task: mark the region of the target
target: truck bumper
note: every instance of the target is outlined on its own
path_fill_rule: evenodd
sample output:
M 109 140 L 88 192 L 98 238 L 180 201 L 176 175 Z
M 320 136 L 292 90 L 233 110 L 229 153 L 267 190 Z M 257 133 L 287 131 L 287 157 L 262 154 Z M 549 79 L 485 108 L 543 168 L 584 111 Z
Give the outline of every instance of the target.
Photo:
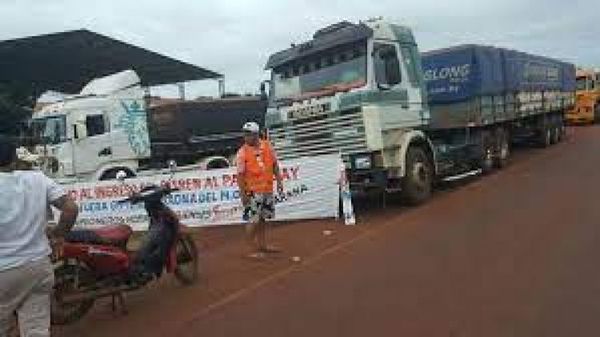
M 572 125 L 577 125 L 593 123 L 594 119 L 593 115 L 589 116 L 581 114 L 567 114 L 566 116 L 566 120 L 567 124 Z
M 355 170 L 347 170 L 347 176 L 349 180 L 351 192 L 355 194 L 365 193 L 374 190 L 384 190 L 388 188 L 388 170 L 381 168 L 373 168 L 375 169 Z
M 374 151 L 376 152 L 352 154 L 344 159 L 346 166 L 346 173 L 350 186 L 351 191 L 355 194 L 359 194 L 363 192 L 368 192 L 372 190 L 382 190 L 387 189 L 390 175 L 393 170 L 383 167 L 381 152 Z
M 595 119 L 594 113 L 595 109 L 595 105 L 589 104 L 591 105 L 578 105 L 573 109 L 568 111 L 565 115 L 565 119 L 568 124 L 582 124 L 593 123 Z

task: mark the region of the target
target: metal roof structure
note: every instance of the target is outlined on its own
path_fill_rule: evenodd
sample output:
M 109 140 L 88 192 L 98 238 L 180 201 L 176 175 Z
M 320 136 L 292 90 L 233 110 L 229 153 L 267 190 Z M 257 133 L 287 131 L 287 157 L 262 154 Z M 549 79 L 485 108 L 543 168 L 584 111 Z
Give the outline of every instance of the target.
M 153 86 L 162 84 L 177 83 L 195 80 L 223 78 L 221 74 L 144 49 L 88 30 L 79 30 L 0 41 L 0 84 L 29 88 L 32 92 L 38 94 L 47 90 L 54 90 L 69 93 L 76 93 L 87 83 L 93 79 L 129 69 L 135 70 L 141 79 L 143 86 Z

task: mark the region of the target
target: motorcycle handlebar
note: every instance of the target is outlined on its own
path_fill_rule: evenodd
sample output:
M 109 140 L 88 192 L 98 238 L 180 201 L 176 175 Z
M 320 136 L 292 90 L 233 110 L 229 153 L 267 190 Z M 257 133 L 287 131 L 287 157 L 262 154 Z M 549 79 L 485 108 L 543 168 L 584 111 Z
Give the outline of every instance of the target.
M 132 197 L 129 197 L 124 199 L 118 200 L 117 199 L 117 203 L 122 204 L 122 203 L 126 203 L 132 201 Z
M 179 188 L 161 187 L 157 187 L 154 191 L 154 192 L 145 195 L 139 192 L 137 192 L 131 195 L 131 196 L 124 199 L 118 200 L 117 203 L 137 202 L 142 201 L 143 201 L 148 198 L 152 195 L 156 195 L 158 193 L 162 194 L 162 196 L 165 196 L 170 194 L 173 192 L 181 191 L 180 190 Z

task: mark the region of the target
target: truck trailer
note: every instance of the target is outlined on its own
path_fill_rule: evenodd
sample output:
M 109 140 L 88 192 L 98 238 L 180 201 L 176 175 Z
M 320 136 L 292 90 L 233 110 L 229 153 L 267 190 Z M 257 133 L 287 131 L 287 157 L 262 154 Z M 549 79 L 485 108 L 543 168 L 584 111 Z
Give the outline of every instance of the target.
M 356 24 L 343 22 L 318 30 L 310 41 L 296 45 L 272 55 L 265 67 L 271 71 L 268 106 L 265 122 L 280 158 L 292 158 L 329 153 L 342 153 L 353 192 L 381 191 L 385 193 L 400 191 L 409 203 L 418 204 L 429 198 L 435 181 L 477 170 L 486 173 L 507 164 L 513 139 L 530 139 L 545 147 L 560 141 L 564 131 L 564 112 L 574 105 L 575 69 L 573 65 L 553 59 L 490 46 L 465 45 L 420 53 L 410 28 L 375 19 Z
M 212 169 L 228 167 L 234 164 L 237 151 L 241 145 L 242 135 L 241 126 L 247 121 L 254 121 L 263 127 L 266 108 L 266 102 L 257 96 L 241 96 L 225 98 L 195 101 L 183 101 L 148 108 L 148 123 L 152 157 L 142 163 L 142 167 L 155 167 L 163 165 L 166 161 L 175 160 L 178 165 L 190 165 L 199 164 L 201 169 Z
M 574 107 L 566 113 L 566 118 L 568 124 L 590 124 L 600 121 L 600 71 L 595 71 L 591 69 L 577 69 L 576 76 L 577 89 L 576 90 L 576 102 Z
M 105 180 L 115 178 L 118 171 L 122 170 L 130 176 L 155 174 L 166 168 L 167 161 L 175 160 L 181 170 L 222 168 L 229 166 L 241 140 L 241 126 L 248 121 L 264 122 L 266 103 L 258 97 L 239 97 L 193 101 L 177 101 L 166 104 L 152 105 L 140 83 L 140 79 L 134 71 L 129 70 L 94 80 L 85 86 L 79 94 L 66 96 L 57 102 L 46 105 L 35 111 L 26 132 L 24 145 L 19 152 L 23 161 L 35 162 L 50 176 L 63 181 L 76 180 Z

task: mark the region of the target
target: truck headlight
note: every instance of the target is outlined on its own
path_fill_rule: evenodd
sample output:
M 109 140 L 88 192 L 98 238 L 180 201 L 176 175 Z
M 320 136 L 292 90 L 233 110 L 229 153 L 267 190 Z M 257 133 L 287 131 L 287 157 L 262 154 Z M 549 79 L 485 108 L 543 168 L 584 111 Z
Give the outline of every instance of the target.
M 354 167 L 357 169 L 369 169 L 372 167 L 372 163 L 371 156 L 356 156 L 354 160 Z

